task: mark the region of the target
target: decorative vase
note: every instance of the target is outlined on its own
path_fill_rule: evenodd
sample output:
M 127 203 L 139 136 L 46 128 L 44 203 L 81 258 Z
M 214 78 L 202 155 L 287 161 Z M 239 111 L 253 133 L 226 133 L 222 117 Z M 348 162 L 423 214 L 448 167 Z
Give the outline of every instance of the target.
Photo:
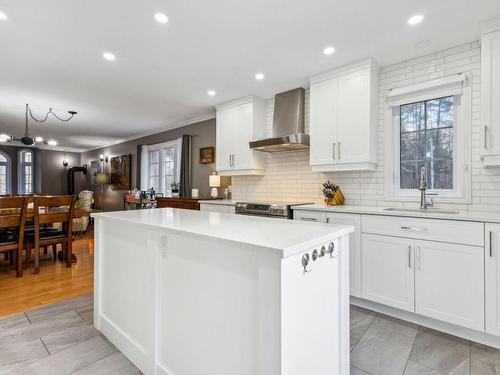
M 331 198 L 324 198 L 324 203 L 329 206 L 343 205 L 345 201 L 345 199 L 342 192 L 341 191 L 339 187 L 334 194 L 335 195 Z
M 173 198 L 178 198 L 179 196 L 179 191 L 173 191 L 173 189 L 171 194 Z

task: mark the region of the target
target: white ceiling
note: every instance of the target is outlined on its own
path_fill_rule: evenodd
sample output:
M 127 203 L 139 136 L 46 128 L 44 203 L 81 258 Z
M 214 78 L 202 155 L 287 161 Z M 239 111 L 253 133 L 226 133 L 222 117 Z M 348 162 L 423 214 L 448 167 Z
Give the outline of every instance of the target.
M 41 125 L 34 124 L 32 133 L 57 139 L 60 147 L 84 150 L 108 144 L 157 129 L 163 130 L 174 127 L 182 121 L 211 113 L 215 104 L 247 95 L 270 97 L 278 92 L 306 84 L 308 76 L 361 59 L 373 56 L 381 66 L 478 39 L 479 22 L 500 15 L 500 0 L 383 0 L 318 0 L 314 1 L 282 0 L 168 0 L 164 1 L 110 0 L 2 0 L 0 10 L 8 15 L 8 21 L 0 21 L 0 132 L 22 134 L 24 123 L 24 105 L 29 102 L 35 115 L 42 115 L 51 105 L 59 114 L 73 108 L 80 113 L 71 122 L 61 123 L 54 121 Z M 412 27 L 407 25 L 407 18 L 418 12 L 426 17 L 422 24 Z M 168 24 L 158 24 L 153 17 L 156 12 L 163 12 L 169 16 Z M 101 57 L 104 51 L 116 53 L 116 62 L 106 61 Z M 336 47 L 336 53 L 327 57 L 321 52 L 328 44 Z M 424 40 L 432 41 L 431 46 L 418 49 L 413 45 Z M 255 72 L 264 72 L 266 77 L 263 81 L 255 81 Z M 207 95 L 207 89 L 217 90 L 214 98 Z

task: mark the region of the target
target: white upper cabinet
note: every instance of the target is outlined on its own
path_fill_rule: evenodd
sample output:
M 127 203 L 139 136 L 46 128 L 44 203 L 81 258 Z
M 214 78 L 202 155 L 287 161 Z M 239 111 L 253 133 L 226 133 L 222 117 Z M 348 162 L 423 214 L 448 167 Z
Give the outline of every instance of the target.
M 482 35 L 481 42 L 481 116 L 482 126 L 481 130 L 482 134 L 481 141 L 481 156 L 483 161 L 483 165 L 487 167 L 500 167 L 500 106 L 497 104 L 500 103 L 500 23 L 497 30 L 490 30 Z
M 264 174 L 265 164 L 265 154 L 250 149 L 249 142 L 256 139 L 260 139 L 265 137 L 265 100 L 255 97 L 249 97 L 220 105 L 216 107 L 216 168 L 219 175 L 227 176 L 236 175 L 253 175 Z
M 347 171 L 374 170 L 376 166 L 376 144 L 378 101 L 378 67 L 372 59 L 351 65 L 310 79 L 310 163 L 314 171 Z

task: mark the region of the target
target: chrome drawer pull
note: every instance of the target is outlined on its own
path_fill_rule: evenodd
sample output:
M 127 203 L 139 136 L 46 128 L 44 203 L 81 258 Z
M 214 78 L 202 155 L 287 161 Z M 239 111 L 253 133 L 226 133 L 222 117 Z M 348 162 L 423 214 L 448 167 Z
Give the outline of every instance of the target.
M 298 219 L 305 221 L 317 221 L 317 218 L 301 217 Z
M 405 226 L 401 226 L 402 231 L 403 230 L 420 231 L 425 231 L 428 229 L 421 227 L 415 227 Z

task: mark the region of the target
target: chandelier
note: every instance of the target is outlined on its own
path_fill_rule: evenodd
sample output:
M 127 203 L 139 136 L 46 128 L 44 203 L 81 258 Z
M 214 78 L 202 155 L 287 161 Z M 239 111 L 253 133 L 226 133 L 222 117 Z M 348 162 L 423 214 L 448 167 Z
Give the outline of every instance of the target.
M 50 114 L 60 121 L 66 122 L 71 120 L 77 113 L 76 111 L 68 111 L 69 117 L 67 118 L 61 118 L 56 114 L 51 107 L 43 119 L 38 119 L 33 115 L 29 104 L 26 104 L 25 121 L 25 132 L 23 137 L 17 137 L 10 135 L 4 134 L 0 134 L 0 142 L 20 142 L 27 146 L 33 146 L 37 144 L 43 144 L 53 146 L 57 145 L 57 142 L 54 140 L 50 140 L 46 141 L 40 136 L 31 136 L 29 126 L 29 117 L 36 122 L 42 123 L 48 120 Z

